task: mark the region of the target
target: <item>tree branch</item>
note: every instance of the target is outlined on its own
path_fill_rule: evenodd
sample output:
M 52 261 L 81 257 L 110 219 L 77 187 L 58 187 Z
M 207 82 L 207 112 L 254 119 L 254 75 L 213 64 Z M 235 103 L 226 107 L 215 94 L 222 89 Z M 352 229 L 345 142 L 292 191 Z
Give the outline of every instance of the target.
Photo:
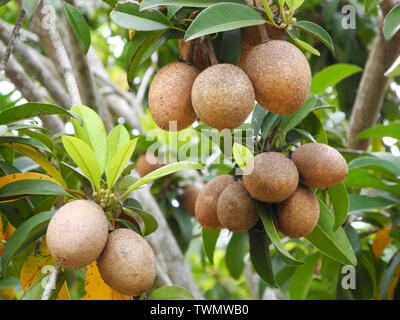
M 50 276 L 50 277 L 45 287 L 44 292 L 42 296 L 41 300 L 48 300 L 50 299 L 52 290 L 54 290 L 56 287 L 57 278 L 61 270 L 61 265 L 57 264 Z

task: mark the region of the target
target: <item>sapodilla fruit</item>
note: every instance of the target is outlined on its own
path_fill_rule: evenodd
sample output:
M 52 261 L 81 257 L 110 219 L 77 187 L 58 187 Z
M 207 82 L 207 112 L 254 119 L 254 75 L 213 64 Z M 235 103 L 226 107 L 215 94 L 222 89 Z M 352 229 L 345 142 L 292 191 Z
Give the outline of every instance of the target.
M 178 198 L 179 203 L 181 207 L 185 209 L 191 216 L 195 216 L 195 207 L 196 201 L 200 192 L 199 188 L 193 187 L 189 187 L 184 190 L 184 191 Z
M 299 175 L 295 164 L 289 159 L 280 153 L 274 152 L 266 152 L 257 155 L 250 161 L 249 161 L 244 170 L 243 181 L 246 188 L 253 198 L 266 202 L 279 202 L 285 200 L 294 193 L 298 185 Z
M 207 68 L 209 65 L 207 57 L 204 54 L 203 49 L 198 45 L 196 43 L 194 47 L 192 63 L 200 69 L 201 71 Z M 182 60 L 189 60 L 191 41 L 187 42 L 186 43 L 183 39 L 179 39 L 178 44 L 179 51 L 181 56 Z
M 155 170 L 160 168 L 164 166 L 159 160 L 159 159 L 152 154 L 150 153 L 146 153 L 148 154 L 143 154 L 138 157 L 136 166 L 136 170 L 141 177 L 142 177 L 150 173 Z
M 98 258 L 105 246 L 108 234 L 108 222 L 101 207 L 94 202 L 87 200 L 77 200 L 68 203 L 58 209 L 51 219 L 46 233 L 47 246 L 51 255 L 55 261 L 65 267 L 73 269 L 79 269 L 87 266 Z
M 201 191 L 196 201 L 195 210 L 195 216 L 198 222 L 204 227 L 211 230 L 218 230 L 223 229 L 217 215 L 217 208 L 218 200 L 221 194 L 225 189 L 229 185 L 234 181 L 234 177 L 229 175 L 222 175 L 214 178 L 207 183 Z
M 123 294 L 131 296 L 137 296 L 151 287 L 154 281 L 156 273 L 156 259 L 153 251 L 149 244 L 139 235 L 135 232 L 126 228 L 121 228 L 113 231 L 109 234 L 107 242 L 103 252 L 97 260 L 97 265 L 102 278 L 111 288 Z
M 259 220 L 259 216 L 257 212 L 255 202 L 248 193 L 242 181 L 235 181 L 226 187 L 219 197 L 217 207 L 217 212 L 218 218 L 223 228 L 227 228 L 231 231 L 236 232 L 246 231 L 253 227 Z
M 342 181 L 348 175 L 348 167 L 346 161 L 338 151 L 328 145 L 316 143 L 310 143 L 301 146 L 294 151 L 291 157 L 291 159 L 297 167 L 300 176 L 300 180 L 303 185 L 316 188 L 323 188 L 335 185 Z
M 194 82 L 192 90 L 192 101 L 194 110 L 200 119 L 209 126 L 219 130 L 226 129 L 233 129 L 242 125 L 252 111 L 255 103 L 255 95 L 253 86 L 249 78 L 239 67 L 229 64 L 218 64 L 208 68 L 201 72 Z
M 310 91 L 311 81 L 311 70 L 308 61 L 301 51 L 295 46 L 288 42 L 279 40 L 270 40 L 259 45 L 250 50 L 244 63 L 243 69 L 252 81 L 256 94 L 256 100 L 266 109 L 276 114 L 287 115 L 298 111 L 304 104 Z
M 291 238 L 299 238 L 308 235 L 315 227 L 318 221 L 320 210 L 318 200 L 315 194 L 309 189 L 307 187 L 299 186 L 295 193 L 289 198 L 278 205 L 277 214 L 277 223 L 279 231 Z
M 199 68 L 184 62 L 173 62 L 161 68 L 154 78 L 150 86 L 148 98 L 149 108 L 153 119 L 160 128 L 171 131 L 178 131 L 186 128 L 192 124 L 197 118 L 192 106 L 191 97 L 193 82 L 200 72 Z M 172 123 L 176 120 L 176 124 Z

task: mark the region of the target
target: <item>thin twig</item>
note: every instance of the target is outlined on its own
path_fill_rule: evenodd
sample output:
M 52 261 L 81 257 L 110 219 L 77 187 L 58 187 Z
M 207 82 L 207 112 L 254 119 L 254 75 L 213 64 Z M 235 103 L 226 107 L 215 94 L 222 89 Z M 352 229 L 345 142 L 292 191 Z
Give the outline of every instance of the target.
M 19 34 L 20 29 L 25 16 L 25 12 L 24 9 L 21 9 L 15 25 L 9 40 L 7 48 L 5 53 L 1 61 L 0 66 L 0 77 L 5 71 L 7 64 L 15 45 L 16 40 Z
M 214 48 L 211 41 L 209 37 L 206 37 L 203 42 L 204 48 L 205 46 L 205 51 L 206 51 L 211 63 L 211 65 L 215 65 L 219 63 L 216 56 Z
M 45 287 L 44 292 L 42 296 L 41 300 L 50 300 L 51 294 L 52 292 L 56 287 L 57 278 L 61 270 L 61 265 L 57 264 L 50 276 L 50 277 Z

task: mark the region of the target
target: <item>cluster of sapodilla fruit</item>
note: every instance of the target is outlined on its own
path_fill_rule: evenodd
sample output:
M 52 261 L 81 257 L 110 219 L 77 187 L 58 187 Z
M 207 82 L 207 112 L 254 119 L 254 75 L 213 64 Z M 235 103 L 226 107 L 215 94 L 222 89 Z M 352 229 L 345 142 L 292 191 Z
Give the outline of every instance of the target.
M 189 126 L 198 119 L 211 127 L 219 130 L 236 128 L 243 124 L 253 110 L 255 100 L 270 112 L 282 115 L 289 115 L 301 109 L 309 95 L 312 75 L 307 59 L 297 47 L 284 40 L 285 31 L 265 24 L 270 40 L 261 43 L 261 38 L 258 26 L 242 29 L 242 52 L 238 66 L 230 64 L 219 64 L 208 66 L 207 58 L 201 54 L 201 49 L 195 45 L 193 59 L 195 65 L 185 62 L 173 62 L 161 68 L 154 78 L 149 90 L 149 109 L 156 124 L 166 130 L 181 130 Z M 318 223 L 320 209 L 317 197 L 310 188 L 323 188 L 335 185 L 343 180 L 347 176 L 348 168 L 345 160 L 340 153 L 331 147 L 317 143 L 310 143 L 296 149 L 290 159 L 281 153 L 273 152 L 265 152 L 257 155 L 247 164 L 241 181 L 229 175 L 218 176 L 208 182 L 199 194 L 195 203 L 195 216 L 201 225 L 212 230 L 228 229 L 236 232 L 248 230 L 258 222 L 259 216 L 256 209 L 255 200 L 274 204 L 276 223 L 278 229 L 284 234 L 292 238 L 300 238 L 310 233 Z M 188 54 L 188 45 L 180 41 L 181 58 L 186 59 Z M 177 127 L 170 127 L 171 121 L 176 121 Z

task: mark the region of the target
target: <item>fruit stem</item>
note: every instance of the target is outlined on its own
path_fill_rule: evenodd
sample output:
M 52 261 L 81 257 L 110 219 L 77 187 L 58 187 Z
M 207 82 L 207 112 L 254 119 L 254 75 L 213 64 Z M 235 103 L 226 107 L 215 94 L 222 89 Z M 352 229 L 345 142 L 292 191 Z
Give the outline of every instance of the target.
M 267 31 L 264 24 L 263 25 L 259 25 L 258 27 L 259 35 L 260 33 L 261 42 L 266 42 L 270 40 L 269 36 L 268 35 Z
M 219 63 L 216 56 L 214 48 L 211 41 L 209 37 L 207 37 L 203 39 L 205 41 L 202 41 L 203 46 L 210 60 L 211 65 L 215 65 Z
M 190 44 L 187 60 L 190 64 L 193 64 L 194 52 L 196 41 L 191 41 Z
M 66 191 L 70 193 L 79 195 L 81 197 L 86 200 L 88 199 L 85 194 L 82 193 L 76 190 L 70 189 L 66 189 Z

